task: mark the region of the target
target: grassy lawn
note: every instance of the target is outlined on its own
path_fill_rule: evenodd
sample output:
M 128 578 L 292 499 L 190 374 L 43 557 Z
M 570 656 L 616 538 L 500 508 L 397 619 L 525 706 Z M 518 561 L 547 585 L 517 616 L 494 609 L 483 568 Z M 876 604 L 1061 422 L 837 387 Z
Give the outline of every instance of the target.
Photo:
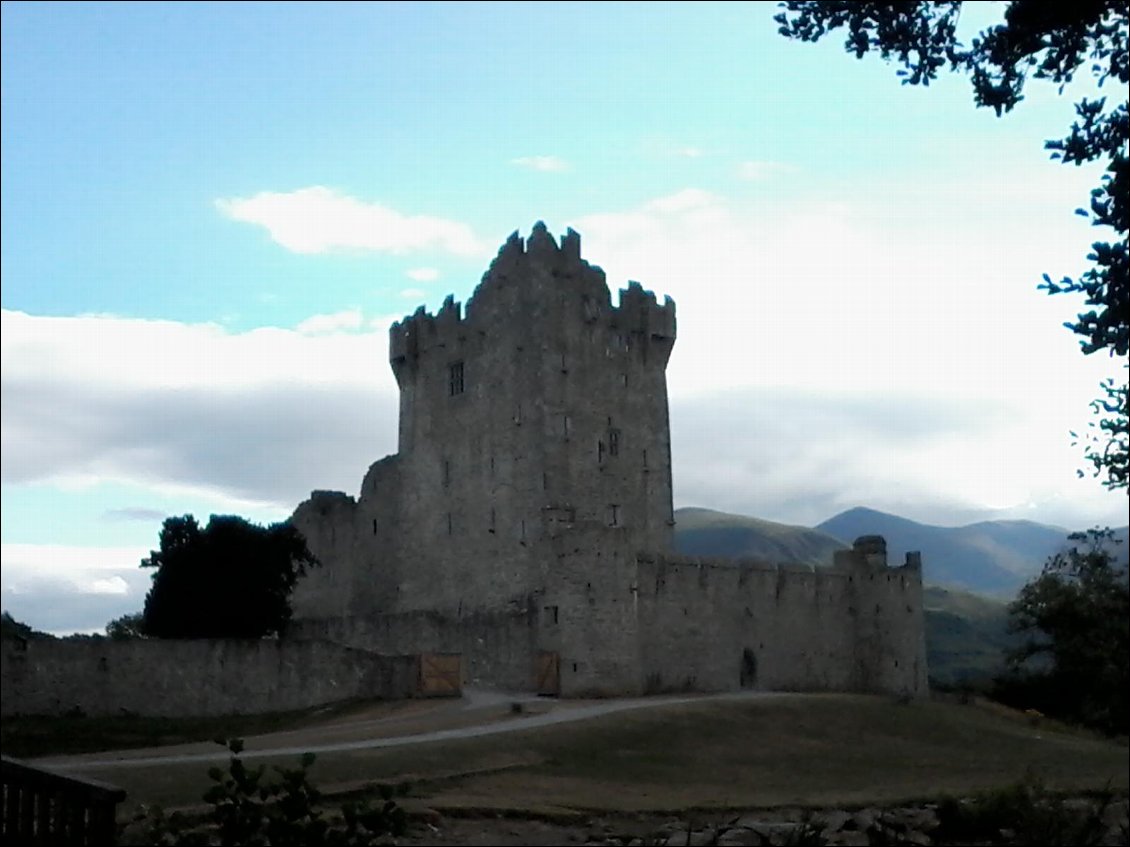
M 390 713 L 405 707 L 403 703 L 374 704 L 370 702 L 349 702 L 299 711 L 252 715 L 237 715 L 217 717 L 160 718 L 125 715 L 105 717 L 66 716 L 62 717 L 27 716 L 6 716 L 0 719 L 0 748 L 7 755 L 19 758 L 88 753 L 109 750 L 132 749 L 211 740 L 220 737 L 242 737 L 299 728 L 348 716 L 362 710 L 385 709 Z
M 755 700 L 674 705 L 487 737 L 382 749 L 320 754 L 310 775 L 322 789 L 355 787 L 370 781 L 414 784 L 407 804 L 447 810 L 491 810 L 520 812 L 615 811 L 661 811 L 782 806 L 859 805 L 919 799 L 1006 785 L 1034 775 L 1055 791 L 1127 787 L 1127 747 L 997 710 L 937 702 L 898 704 L 883 698 L 846 695 L 780 695 Z M 169 806 L 195 803 L 208 784 L 205 766 L 198 765 L 94 770 L 83 773 L 123 786 L 129 793 L 128 807 L 143 801 Z

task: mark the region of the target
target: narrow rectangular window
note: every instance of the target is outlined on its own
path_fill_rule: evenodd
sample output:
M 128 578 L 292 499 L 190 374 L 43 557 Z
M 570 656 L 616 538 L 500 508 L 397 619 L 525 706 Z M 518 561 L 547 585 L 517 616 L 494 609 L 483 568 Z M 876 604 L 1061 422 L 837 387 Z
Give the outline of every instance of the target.
M 548 480 L 547 473 L 543 473 L 543 490 L 548 490 Z
M 378 522 L 375 517 L 372 521 L 372 531 L 374 535 L 378 535 Z
M 620 519 L 620 506 L 616 504 L 610 504 L 608 508 L 608 526 L 613 527 L 621 526 Z
M 603 441 L 598 441 L 598 463 L 602 463 L 604 460 L 604 445 Z
M 450 485 L 451 479 L 451 465 L 450 460 L 444 459 L 443 464 L 443 485 L 446 487 Z
M 455 396 L 464 393 L 464 372 L 463 361 L 453 363 L 449 367 L 449 396 Z
M 493 506 L 490 510 L 489 533 L 494 534 L 496 531 L 496 511 Z
M 451 513 L 447 513 L 447 531 L 448 535 L 453 535 L 453 522 Z
M 610 429 L 608 432 L 608 452 L 610 456 L 617 456 L 619 452 L 620 434 L 620 429 Z
M 563 435 L 566 439 L 569 437 L 570 425 L 570 419 L 568 415 L 562 415 L 562 423 Z
M 648 460 L 647 451 L 645 448 L 642 452 L 642 458 L 644 470 L 648 468 Z

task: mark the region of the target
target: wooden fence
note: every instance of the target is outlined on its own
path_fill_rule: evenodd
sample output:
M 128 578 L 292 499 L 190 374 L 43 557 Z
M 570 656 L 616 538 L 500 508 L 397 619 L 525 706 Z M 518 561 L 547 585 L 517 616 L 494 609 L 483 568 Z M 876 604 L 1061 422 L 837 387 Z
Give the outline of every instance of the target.
M 126 798 L 125 790 L 94 780 L 61 775 L 6 756 L 0 756 L 2 842 L 6 845 L 64 845 L 68 847 L 101 847 L 114 844 L 116 839 L 116 806 Z

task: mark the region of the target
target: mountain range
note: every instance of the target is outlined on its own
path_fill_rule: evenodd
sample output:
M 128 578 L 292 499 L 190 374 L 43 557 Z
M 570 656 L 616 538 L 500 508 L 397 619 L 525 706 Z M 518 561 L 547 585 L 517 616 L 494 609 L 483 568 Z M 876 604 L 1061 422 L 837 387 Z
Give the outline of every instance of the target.
M 958 527 L 936 526 L 862 507 L 844 511 L 811 529 L 700 508 L 676 509 L 675 545 L 681 554 L 704 556 L 748 556 L 776 562 L 792 561 L 816 565 L 831 564 L 833 550 L 850 546 L 851 540 L 864 535 L 881 535 L 886 539 L 890 563 L 900 564 L 909 550 L 922 552 L 924 582 L 1005 598 L 1010 596 L 1040 571 L 1049 557 L 1067 548 L 1068 530 L 1029 521 L 985 521 Z M 1115 531 L 1123 543 L 1118 549 L 1119 558 L 1125 560 L 1127 553 L 1127 527 Z

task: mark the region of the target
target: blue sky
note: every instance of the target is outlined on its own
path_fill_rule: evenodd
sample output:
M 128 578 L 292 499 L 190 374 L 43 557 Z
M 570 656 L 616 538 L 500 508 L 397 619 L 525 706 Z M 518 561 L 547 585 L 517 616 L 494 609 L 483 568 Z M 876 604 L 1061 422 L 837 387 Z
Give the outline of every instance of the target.
M 1084 357 L 1063 324 L 1081 304 L 1036 291 L 1041 273 L 1076 275 L 1095 233 L 1071 210 L 1085 203 L 1097 171 L 1051 164 L 1041 142 L 1065 132 L 1073 97 L 1034 83 L 1017 111 L 1003 119 L 973 107 L 967 80 L 948 76 L 925 90 L 900 85 L 891 66 L 844 55 L 836 37 L 816 46 L 788 42 L 775 33 L 774 4 L 89 4 L 3 3 L 0 166 L 3 333 L 3 608 L 50 631 L 99 628 L 112 617 L 141 607 L 147 576 L 136 568 L 168 514 L 235 512 L 260 520 L 283 519 L 312 488 L 355 490 L 368 463 L 395 450 L 395 386 L 386 363 L 387 324 L 424 302 L 434 310 L 449 292 L 465 301 L 504 237 L 543 218 L 554 233 L 578 229 L 586 259 L 605 268 L 614 289 L 633 279 L 678 301 L 680 337 L 669 369 L 676 505 L 701 505 L 809 526 L 859 504 L 945 525 L 1004 516 L 1073 527 L 1125 522 L 1125 498 L 1075 474 L 1081 459 L 1067 432 L 1085 427 L 1100 378 L 1120 374 L 1108 358 Z M 966 31 L 991 22 L 999 3 L 967 10 Z

